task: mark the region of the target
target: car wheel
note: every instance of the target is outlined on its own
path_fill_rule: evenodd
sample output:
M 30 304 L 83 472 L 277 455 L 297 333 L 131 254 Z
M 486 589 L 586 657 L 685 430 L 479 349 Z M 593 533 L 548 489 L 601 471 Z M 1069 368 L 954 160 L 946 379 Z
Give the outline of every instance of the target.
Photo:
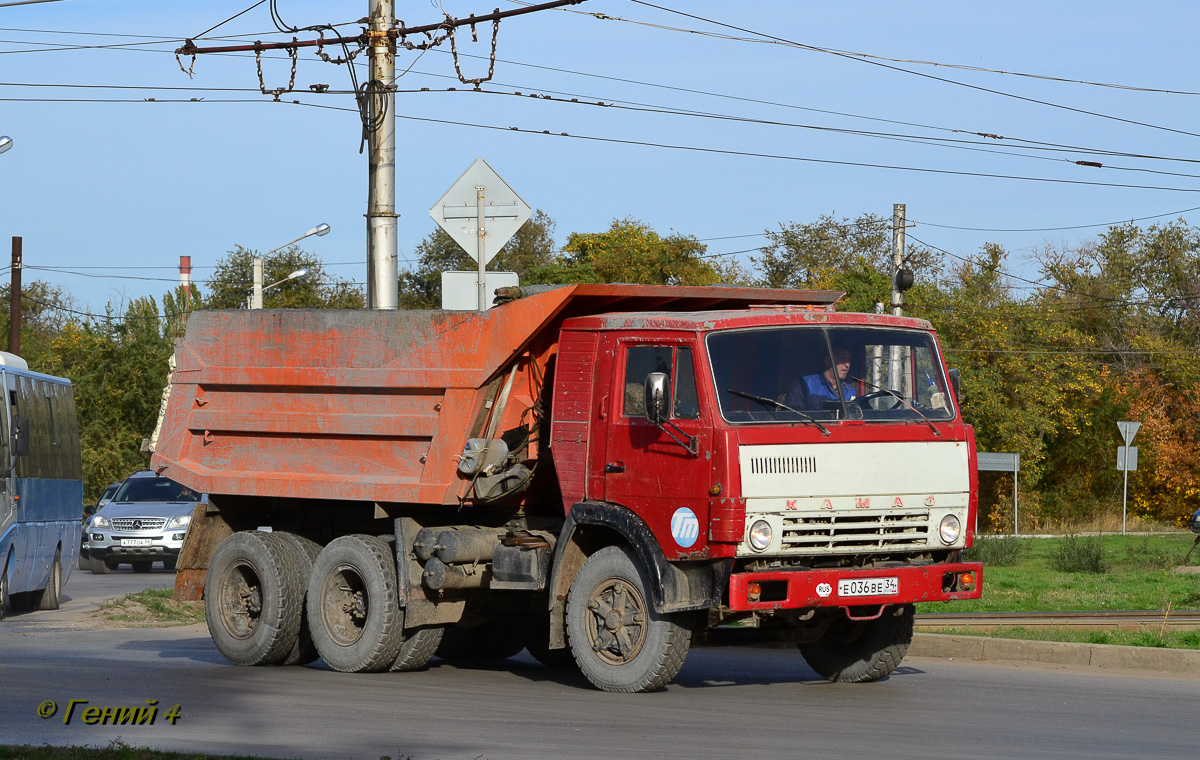
M 105 560 L 97 557 L 90 557 L 88 561 L 89 562 L 88 569 L 94 574 L 108 574 L 112 572 L 112 569 Z
M 207 623 L 215 647 L 231 662 L 238 665 L 276 664 L 282 662 L 295 645 L 301 611 L 302 595 L 290 545 L 270 532 L 244 531 L 232 534 L 222 542 L 210 561 L 204 597 Z
M 566 625 L 570 648 L 581 671 L 598 689 L 615 692 L 645 692 L 657 690 L 671 681 L 681 669 L 690 645 L 690 633 L 682 614 L 660 614 L 654 611 L 649 591 L 650 583 L 640 562 L 630 548 L 610 545 L 588 557 L 571 585 L 566 607 Z
M 135 573 L 147 573 L 151 572 L 153 565 L 153 560 L 137 560 L 130 563 Z
M 376 672 L 387 669 L 395 662 L 403 644 L 403 614 L 398 602 L 395 557 L 384 540 L 368 535 L 349 535 L 335 539 L 323 549 L 313 569 L 308 590 L 308 618 L 311 634 L 322 659 L 333 669 L 344 672 Z
M 163 559 L 163 564 L 164 570 L 169 571 L 175 571 L 177 566 L 177 556 L 168 556 Z
M 57 610 L 60 606 L 60 598 L 62 582 L 61 548 L 56 552 L 46 587 L 40 591 L 34 592 L 35 602 L 35 608 L 39 610 Z

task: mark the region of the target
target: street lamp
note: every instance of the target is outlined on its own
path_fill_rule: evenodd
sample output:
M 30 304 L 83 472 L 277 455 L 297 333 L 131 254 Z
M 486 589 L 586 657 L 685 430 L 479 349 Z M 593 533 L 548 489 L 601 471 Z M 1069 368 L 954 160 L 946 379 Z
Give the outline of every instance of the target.
M 263 285 L 263 269 L 265 257 L 290 246 L 310 236 L 323 236 L 329 233 L 331 227 L 327 224 L 320 224 L 308 231 L 303 235 L 268 252 L 263 256 L 257 256 L 253 258 L 253 289 L 249 309 L 263 309 L 263 293 L 265 289 Z M 266 287 L 274 287 L 292 279 L 304 276 L 308 273 L 306 269 L 300 269 L 293 272 L 283 279 Z
M 7 136 L 0 136 L 0 153 L 4 153 L 12 147 L 13 141 L 11 137 Z

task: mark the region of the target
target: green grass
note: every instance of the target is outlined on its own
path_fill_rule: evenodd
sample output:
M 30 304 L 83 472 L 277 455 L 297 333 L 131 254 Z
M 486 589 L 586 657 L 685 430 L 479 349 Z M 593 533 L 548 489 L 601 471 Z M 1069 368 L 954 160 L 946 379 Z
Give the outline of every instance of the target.
M 1152 626 L 1143 630 L 1083 630 L 1067 628 L 1045 629 L 1031 629 L 1018 627 L 1000 627 L 989 630 L 975 630 L 959 628 L 945 628 L 921 632 L 957 635 L 966 635 L 1025 640 L 1065 642 L 1185 649 L 1200 649 L 1200 631 L 1177 631 L 1165 630 Z
M 1174 535 L 1136 536 L 1110 536 L 1075 538 L 1075 548 L 1064 550 L 1072 539 L 1048 538 L 1022 538 L 1019 542 L 1018 556 L 1012 564 L 988 563 L 985 552 L 992 550 L 981 547 L 984 562 L 983 593 L 981 599 L 942 603 L 925 603 L 917 605 L 918 612 L 1002 612 L 1104 610 L 1155 610 L 1200 608 L 1200 575 L 1173 574 L 1172 570 L 1193 546 L 1194 535 L 1182 533 Z M 1055 557 L 1085 555 L 1085 562 L 1067 566 L 1079 568 L 1071 572 L 1055 568 Z M 1200 563 L 1199 550 L 1192 555 L 1191 564 Z M 1086 572 L 1082 570 L 1097 568 L 1098 561 L 1105 572 Z M 1079 549 L 1080 542 L 1086 540 L 1093 548 Z M 997 540 L 984 538 L 979 543 L 984 545 Z
M 203 602 L 178 602 L 173 599 L 173 588 L 166 589 L 148 589 L 117 599 L 107 599 L 94 614 L 108 621 L 131 626 L 163 627 L 189 625 L 205 621 Z

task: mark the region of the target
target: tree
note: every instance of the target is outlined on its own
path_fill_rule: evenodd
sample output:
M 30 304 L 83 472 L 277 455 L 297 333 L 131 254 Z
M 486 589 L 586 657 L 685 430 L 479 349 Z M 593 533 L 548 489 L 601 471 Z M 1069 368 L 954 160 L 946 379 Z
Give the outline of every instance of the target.
M 770 288 L 840 290 L 848 294 L 840 308 L 851 311 L 870 312 L 877 302 L 890 303 L 893 262 L 891 220 L 865 213 L 854 221 L 823 214 L 817 222 L 803 224 L 792 222 L 764 232 L 769 241 L 752 260 L 760 274 L 759 285 Z M 918 285 L 906 295 L 906 301 L 920 301 L 923 289 L 936 282 L 941 273 L 941 264 L 934 252 L 922 246 L 908 245 L 905 256 L 908 268 L 913 271 Z
M 441 307 L 441 273 L 445 271 L 476 271 L 477 263 L 441 227 L 437 227 L 415 248 L 416 268 L 399 274 L 399 304 L 401 308 L 416 309 L 437 309 Z M 531 218 L 524 223 L 487 266 L 491 271 L 514 271 L 523 283 L 529 283 L 531 272 L 551 266 L 555 259 L 554 221 L 541 210 L 535 210 Z
M 264 260 L 264 286 L 286 279 L 289 274 L 300 269 L 308 269 L 307 275 L 289 280 L 263 293 L 264 308 L 303 308 L 360 309 L 365 307 L 365 300 L 361 291 L 353 283 L 328 275 L 319 259 L 294 245 L 272 255 Z M 244 309 L 253 289 L 253 259 L 258 253 L 238 245 L 217 263 L 215 272 L 207 283 L 210 293 L 204 304 L 205 309 Z
M 630 283 L 672 285 L 710 285 L 722 281 L 722 273 L 713 262 L 705 258 L 706 247 L 694 237 L 676 233 L 663 237 L 645 224 L 632 218 L 614 220 L 608 231 L 600 233 L 571 233 L 563 250 L 563 258 L 555 275 L 576 282 Z

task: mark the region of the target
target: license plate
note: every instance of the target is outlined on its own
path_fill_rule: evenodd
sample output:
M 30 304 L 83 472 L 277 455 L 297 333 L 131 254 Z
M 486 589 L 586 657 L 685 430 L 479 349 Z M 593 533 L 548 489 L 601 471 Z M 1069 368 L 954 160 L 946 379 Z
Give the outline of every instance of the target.
M 151 539 L 123 538 L 121 541 L 121 547 L 151 547 Z
M 897 595 L 899 591 L 898 577 L 885 577 L 883 578 L 849 579 L 840 579 L 838 583 L 838 596 L 843 597 L 857 597 Z

